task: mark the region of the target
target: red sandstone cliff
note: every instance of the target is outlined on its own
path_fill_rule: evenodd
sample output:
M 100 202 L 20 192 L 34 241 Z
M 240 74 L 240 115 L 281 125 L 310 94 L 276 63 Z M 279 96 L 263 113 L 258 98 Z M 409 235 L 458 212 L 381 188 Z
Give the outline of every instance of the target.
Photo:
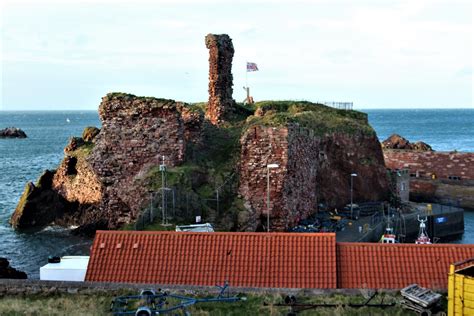
M 389 188 L 381 149 L 377 137 L 364 118 L 358 114 L 354 117 L 347 117 L 348 113 L 341 112 L 315 104 L 306 103 L 295 105 L 276 102 L 271 105 L 272 109 L 264 109 L 268 104 L 262 106 L 257 109 L 258 118 L 254 120 L 241 138 L 240 187 L 239 192 L 244 198 L 249 220 L 246 225 L 241 225 L 243 230 L 255 230 L 260 225 L 265 226 L 267 210 L 266 197 L 267 164 L 277 163 L 280 167 L 270 170 L 270 213 L 272 230 L 284 230 L 289 228 L 316 211 L 318 203 L 323 203 L 331 207 L 341 207 L 350 202 L 350 173 L 357 173 L 354 183 L 354 202 L 387 200 Z
M 97 228 L 117 228 L 134 220 L 148 199 L 146 176 L 151 168 L 161 163 L 162 156 L 165 156 L 166 164 L 171 167 L 183 162 L 185 151 L 185 139 L 192 141 L 194 137 L 198 137 L 202 117 L 185 109 L 183 104 L 171 100 L 139 97 L 120 93 L 112 93 L 104 97 L 99 107 L 99 115 L 102 122 L 100 133 L 85 133 L 84 138 L 91 141 L 85 142 L 83 138 L 72 138 L 65 150 L 65 157 L 56 171 L 45 174 L 40 180 L 38 186 L 30 183 L 26 188 L 21 200 L 11 220 L 13 227 L 20 228 L 47 225 L 53 223 L 67 225 L 86 225 L 93 230 Z

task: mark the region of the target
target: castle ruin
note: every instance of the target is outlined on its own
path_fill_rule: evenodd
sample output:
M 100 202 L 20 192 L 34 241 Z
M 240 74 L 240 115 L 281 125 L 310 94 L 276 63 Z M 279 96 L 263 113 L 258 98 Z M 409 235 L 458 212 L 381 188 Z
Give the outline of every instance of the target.
M 227 34 L 215 35 L 217 34 L 208 34 L 205 38 L 205 42 L 206 46 L 209 50 L 209 98 L 206 110 L 205 116 L 212 124 L 217 125 L 224 121 L 226 116 L 232 109 L 235 102 L 232 97 L 233 89 L 232 62 L 234 51 L 232 40 Z

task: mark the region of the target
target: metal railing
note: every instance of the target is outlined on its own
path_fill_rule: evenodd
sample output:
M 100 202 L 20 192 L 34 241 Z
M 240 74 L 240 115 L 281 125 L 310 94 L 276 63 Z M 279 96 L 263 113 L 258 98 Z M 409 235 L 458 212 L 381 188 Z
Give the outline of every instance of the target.
M 327 101 L 325 102 L 320 102 L 323 104 L 327 106 L 332 107 L 337 109 L 348 110 L 352 110 L 353 108 L 353 102 L 341 102 Z

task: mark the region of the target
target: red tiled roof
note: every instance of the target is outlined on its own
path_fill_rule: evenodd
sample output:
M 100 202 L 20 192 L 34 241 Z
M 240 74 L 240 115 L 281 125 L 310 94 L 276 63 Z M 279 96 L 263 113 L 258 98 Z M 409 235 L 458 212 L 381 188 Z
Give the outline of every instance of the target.
M 409 244 L 350 243 L 349 243 L 337 243 L 337 270 L 338 288 L 376 288 L 399 289 L 413 283 L 433 289 L 446 289 L 449 269 L 450 264 L 466 259 L 474 257 L 474 245 L 446 244 L 423 245 Z
M 297 288 L 336 288 L 336 249 L 334 233 L 199 233 L 164 232 L 111 231 L 97 231 L 91 251 L 91 255 L 86 276 L 86 281 L 170 284 L 208 285 L 222 284 L 227 280 L 231 286 L 252 287 Z

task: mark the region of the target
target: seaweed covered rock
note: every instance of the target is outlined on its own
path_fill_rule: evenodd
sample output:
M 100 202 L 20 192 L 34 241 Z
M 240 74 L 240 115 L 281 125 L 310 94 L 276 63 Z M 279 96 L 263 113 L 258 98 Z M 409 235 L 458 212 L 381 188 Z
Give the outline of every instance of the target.
M 26 133 L 22 130 L 18 128 L 13 127 L 10 127 L 0 130 L 0 138 L 25 138 L 27 137 Z

